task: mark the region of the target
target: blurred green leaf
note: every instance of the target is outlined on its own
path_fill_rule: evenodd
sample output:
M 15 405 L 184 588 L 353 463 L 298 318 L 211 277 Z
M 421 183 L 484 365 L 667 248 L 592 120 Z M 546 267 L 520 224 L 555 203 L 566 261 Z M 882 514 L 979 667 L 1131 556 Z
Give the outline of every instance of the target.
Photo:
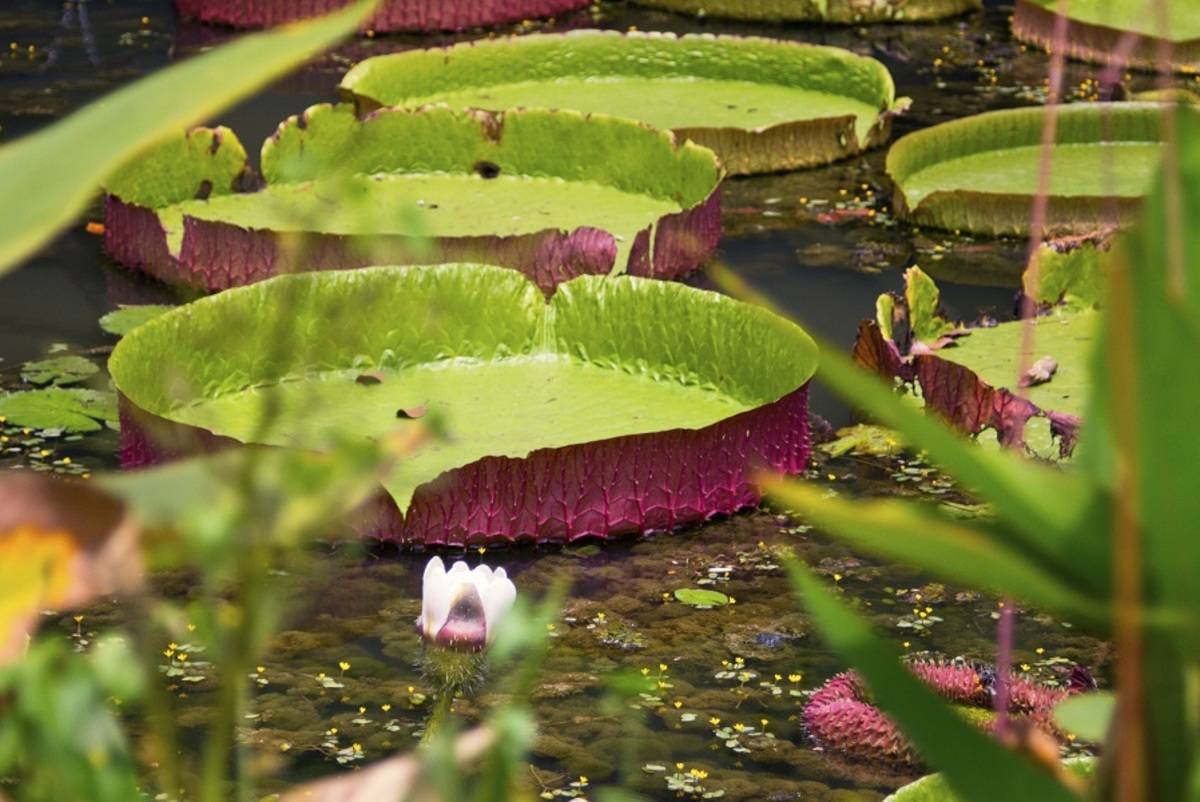
M 848 500 L 827 496 L 824 491 L 798 481 L 774 479 L 764 483 L 767 494 L 804 515 L 809 521 L 852 545 L 888 559 L 931 570 L 948 579 L 1003 594 L 1010 594 L 1037 605 L 1096 624 L 1105 622 L 1108 611 L 1104 596 L 1089 597 L 1041 564 L 1037 564 L 999 538 L 988 537 L 994 527 L 980 521 L 964 521 L 942 515 L 936 507 L 898 500 Z
M 361 0 L 345 10 L 311 22 L 282 26 L 274 31 L 246 36 L 235 42 L 160 71 L 98 101 L 41 132 L 0 147 L 0 205 L 6 212 L 0 219 L 0 274 L 31 254 L 76 216 L 108 174 L 163 138 L 222 110 L 353 31 L 373 8 L 375 0 Z
M 863 675 L 880 707 L 893 718 L 926 760 L 943 771 L 950 786 L 967 802 L 1012 802 L 1016 800 L 1036 800 L 1040 802 L 1076 802 L 1080 799 L 1055 780 L 1048 772 L 1005 748 L 961 718 L 939 696 L 898 663 L 898 653 L 876 637 L 864 621 L 820 585 L 820 581 L 794 558 L 787 567 L 794 587 L 800 594 L 828 644 Z
M 1116 697 L 1113 693 L 1100 691 L 1071 696 L 1056 706 L 1054 710 L 1054 721 L 1063 729 L 1084 740 L 1099 743 L 1105 740 L 1116 706 Z

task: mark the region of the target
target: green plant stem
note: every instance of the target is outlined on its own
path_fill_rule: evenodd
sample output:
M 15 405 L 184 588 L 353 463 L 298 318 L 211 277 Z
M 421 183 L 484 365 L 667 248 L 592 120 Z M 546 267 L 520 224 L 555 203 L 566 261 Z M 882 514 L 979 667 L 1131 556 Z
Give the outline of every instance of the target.
M 155 763 L 159 791 L 170 796 L 180 793 L 182 781 L 178 757 L 179 751 L 178 735 L 170 699 L 159 671 L 160 651 L 153 638 L 154 630 L 150 623 L 154 620 L 151 599 L 143 598 L 137 603 L 140 610 L 138 620 L 144 623 L 140 630 L 139 645 L 146 685 L 146 705 L 148 732 L 155 746 Z
M 427 723 L 421 742 L 423 744 L 430 743 L 437 733 L 443 729 L 449 719 L 456 689 L 447 687 L 441 690 L 434 708 Z

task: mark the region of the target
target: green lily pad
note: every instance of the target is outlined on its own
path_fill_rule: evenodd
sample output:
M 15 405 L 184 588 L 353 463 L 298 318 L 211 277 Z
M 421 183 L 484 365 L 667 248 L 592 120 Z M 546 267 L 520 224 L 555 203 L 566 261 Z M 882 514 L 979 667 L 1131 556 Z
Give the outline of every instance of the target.
M 887 170 L 895 183 L 895 205 L 898 215 L 924 225 L 996 235 L 1027 233 L 1034 195 L 1038 192 L 1044 107 L 990 112 L 948 122 L 915 132 L 898 140 L 887 154 Z M 1160 162 L 1162 105 L 1150 103 L 1093 103 L 1059 106 L 1056 139 L 1052 154 L 1046 226 L 1046 235 L 1082 234 L 1111 224 L 1114 211 L 1122 221 L 1132 215 L 1149 189 Z
M 1035 319 L 1033 333 L 1034 349 L 1030 356 L 1030 363 L 1046 355 L 1055 358 L 1059 366 L 1050 381 L 1027 388 L 1028 399 L 1042 409 L 1081 415 L 1086 406 L 1089 388 L 1088 369 L 1099 313 L 1092 309 L 1073 313 L 1060 311 Z M 939 357 L 969 367 L 984 381 L 994 387 L 1017 387 L 1024 321 L 1011 321 L 989 328 L 972 328 L 969 335 L 958 340 L 955 347 L 941 349 L 937 353 Z
M 731 174 L 759 173 L 823 164 L 882 143 L 890 132 L 890 119 L 906 102 L 896 103 L 892 79 L 885 67 L 875 60 L 835 48 L 756 38 L 581 31 L 556 35 L 533 35 L 461 44 L 449 48 L 402 52 L 365 60 L 348 73 L 340 86 L 365 110 L 385 106 L 416 108 L 432 103 L 497 111 L 517 107 L 562 108 L 629 118 L 666 130 L 715 150 Z
M 931 774 L 901 788 L 884 800 L 884 802 L 961 802 L 961 798 L 951 790 L 941 774 Z M 1071 757 L 1062 762 L 1066 770 L 1077 776 L 1085 779 L 1091 777 L 1098 765 L 1096 757 Z
M 1017 0 L 1012 22 L 1013 33 L 1018 38 L 1048 49 L 1053 43 L 1055 18 L 1059 9 L 1065 7 L 1067 14 L 1066 51 L 1071 57 L 1108 64 L 1119 48 L 1128 53 L 1125 63 L 1130 67 L 1157 70 L 1163 51 L 1159 48 L 1166 43 L 1169 65 L 1177 71 L 1194 72 L 1200 68 L 1200 5 L 1190 1 L 1161 3 L 1167 19 L 1161 21 L 1156 10 L 1149 12 L 1146 4 L 1140 0 L 1073 0 L 1064 7 L 1055 0 Z M 1136 41 L 1124 42 L 1126 34 L 1138 34 Z
M 854 454 L 866 456 L 893 457 L 905 451 L 905 445 L 897 433 L 884 427 L 868 424 L 858 424 L 837 430 L 837 438 L 818 447 L 822 452 L 832 457 L 839 457 L 848 454 Z
M 1022 278 L 1023 291 L 1039 303 L 1062 304 L 1070 308 L 1084 309 L 1097 306 L 1102 299 L 1104 290 L 1103 256 L 1108 251 L 1109 243 L 1107 237 L 1097 241 L 1086 241 L 1063 247 L 1053 243 L 1046 243 L 1040 246 L 1034 255 L 1037 261 L 1036 288 L 1034 284 L 1034 273 L 1028 266 Z
M 215 290 L 248 283 L 282 272 L 422 261 L 474 261 L 512 267 L 529 275 L 548 293 L 560 281 L 584 273 L 623 273 L 671 278 L 696 268 L 715 247 L 720 232 L 718 187 L 722 174 L 713 152 L 627 120 L 563 111 L 464 112 L 439 107 L 413 111 L 387 109 L 359 119 L 350 105 L 319 105 L 286 121 L 262 148 L 263 187 L 251 177 L 244 148 L 229 129 L 199 129 L 163 145 L 109 180 L 106 246 L 117 260 L 167 280 Z
M 117 411 L 116 398 L 113 393 L 79 388 L 51 388 L 11 393 L 0 397 L 0 415 L 9 423 L 36 429 L 59 429 L 65 432 L 82 433 L 98 431 L 106 424 L 112 428 L 117 428 Z
M 691 588 L 682 588 L 674 591 L 674 597 L 680 602 L 699 609 L 709 609 L 729 604 L 730 598 L 725 594 L 715 590 Z
M 84 357 L 75 355 L 25 362 L 21 367 L 21 377 L 23 381 L 38 385 L 52 384 L 58 386 L 73 384 L 83 381 L 97 373 L 100 369 L 95 363 Z
M 635 0 L 636 4 L 705 17 L 722 17 L 735 19 L 780 22 L 825 22 L 847 24 L 878 22 L 906 22 L 938 20 L 960 15 L 981 8 L 981 0 L 875 0 L 865 3 L 854 0 Z
M 123 336 L 144 323 L 174 308 L 174 306 L 147 304 L 123 306 L 102 316 L 99 321 L 100 328 L 107 333 L 119 336 Z
M 374 535 L 430 542 L 479 537 L 570 538 L 675 525 L 755 500 L 749 477 L 760 459 L 783 470 L 797 471 L 808 454 L 803 418 L 795 418 L 816 363 L 816 347 L 803 331 L 763 310 L 678 284 L 627 277 L 582 277 L 563 284 L 548 303 L 533 285 L 515 272 L 475 264 L 296 274 L 219 294 L 177 309 L 138 327 L 119 342 L 108 365 L 117 388 L 145 414 L 232 440 L 319 450 L 344 439 L 402 437 L 434 419 L 440 434 L 397 461 L 382 480 L 398 516 Z M 127 455 L 154 448 L 156 420 L 141 415 L 149 439 L 127 425 Z M 288 332 L 287 348 L 279 348 L 279 332 Z

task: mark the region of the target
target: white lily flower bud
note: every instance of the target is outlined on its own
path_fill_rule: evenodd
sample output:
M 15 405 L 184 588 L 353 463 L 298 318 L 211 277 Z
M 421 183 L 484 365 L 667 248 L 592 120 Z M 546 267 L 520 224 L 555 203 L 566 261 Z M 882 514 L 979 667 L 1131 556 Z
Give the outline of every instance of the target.
M 502 567 L 494 570 L 484 564 L 470 570 L 464 561 L 456 562 L 447 572 L 440 557 L 433 557 L 424 571 L 422 614 L 416 625 L 425 639 L 440 646 L 465 650 L 482 650 L 490 641 L 500 620 L 510 611 L 516 599 L 516 588 Z

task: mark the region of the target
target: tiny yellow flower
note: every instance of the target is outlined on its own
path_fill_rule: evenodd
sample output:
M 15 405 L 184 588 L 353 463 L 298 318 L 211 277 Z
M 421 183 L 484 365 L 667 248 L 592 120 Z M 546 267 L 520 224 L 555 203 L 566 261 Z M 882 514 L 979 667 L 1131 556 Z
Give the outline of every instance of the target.
M 386 703 L 381 706 L 381 711 L 386 712 L 390 711 L 392 707 L 390 703 Z
M 711 717 L 709 720 L 710 725 L 717 726 L 721 723 L 721 719 L 717 717 Z
M 745 725 L 741 723 L 735 723 L 733 726 L 736 731 L 741 732 L 746 729 Z
M 1044 654 L 1045 650 L 1043 647 L 1038 647 L 1034 650 L 1036 654 L 1040 655 Z
M 291 748 L 291 744 L 287 742 L 282 742 L 279 747 L 281 751 L 289 751 Z
M 265 669 L 265 667 L 260 665 L 256 667 L 256 673 L 260 674 L 264 673 Z
M 659 663 L 659 671 L 661 672 L 665 672 L 669 669 L 668 668 L 667 664 L 663 663 Z
M 650 673 L 650 669 L 647 667 L 643 667 L 641 670 L 641 674 L 644 676 L 648 675 Z
M 677 700 L 673 702 L 674 708 L 678 709 L 682 707 L 683 703 L 682 701 Z
M 588 784 L 588 779 L 585 775 L 580 775 L 578 781 L 578 785 L 584 786 Z
M 337 664 L 342 672 L 348 671 L 351 667 L 350 663 L 346 661 L 341 661 Z
M 676 769 L 682 771 L 684 768 L 684 763 L 679 762 L 675 764 Z
M 802 674 L 798 673 L 793 673 L 788 675 L 788 681 L 794 684 L 799 683 L 802 679 Z

